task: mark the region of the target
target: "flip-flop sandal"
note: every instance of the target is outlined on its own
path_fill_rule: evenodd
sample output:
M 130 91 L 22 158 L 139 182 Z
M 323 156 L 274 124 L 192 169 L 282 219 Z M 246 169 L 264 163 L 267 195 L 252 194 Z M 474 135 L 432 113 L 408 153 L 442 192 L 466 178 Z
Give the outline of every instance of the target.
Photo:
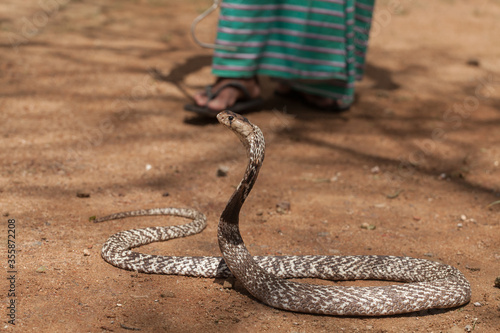
M 228 87 L 233 87 L 238 89 L 243 93 L 243 97 L 239 98 L 235 103 L 235 104 L 224 109 L 232 111 L 236 113 L 243 114 L 254 110 L 262 105 L 264 101 L 260 96 L 255 98 L 251 97 L 249 92 L 245 86 L 241 82 L 235 81 L 229 81 L 221 86 L 216 91 L 212 91 L 214 86 L 206 86 L 206 95 L 209 101 L 217 97 L 220 92 L 224 89 Z M 201 106 L 194 104 L 188 104 L 184 106 L 185 110 L 209 117 L 215 117 L 221 110 L 215 110 L 210 108 L 206 106 Z
M 274 95 L 284 98 L 298 101 L 305 105 L 309 107 L 317 110 L 326 112 L 339 113 L 347 111 L 350 109 L 351 105 L 347 105 L 343 106 L 339 105 L 336 101 L 332 104 L 327 106 L 321 106 L 307 99 L 303 92 L 299 91 L 291 87 L 289 91 L 285 92 L 274 91 Z

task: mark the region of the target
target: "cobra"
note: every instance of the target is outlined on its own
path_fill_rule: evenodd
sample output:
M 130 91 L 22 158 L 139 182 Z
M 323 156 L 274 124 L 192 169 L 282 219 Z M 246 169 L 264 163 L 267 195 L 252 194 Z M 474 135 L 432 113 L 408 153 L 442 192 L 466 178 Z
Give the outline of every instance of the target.
M 229 111 L 221 111 L 216 119 L 234 132 L 246 148 L 248 162 L 243 178 L 229 200 L 220 217 L 218 228 L 218 239 L 222 257 L 189 257 L 149 255 L 132 251 L 132 248 L 151 243 L 196 234 L 206 227 L 206 217 L 194 209 L 168 208 L 159 208 L 119 213 L 99 218 L 95 222 L 134 216 L 171 215 L 188 218 L 193 221 L 183 225 L 137 229 L 120 232 L 110 237 L 102 248 L 102 257 L 111 264 L 121 268 L 144 273 L 171 274 L 212 278 L 234 276 L 255 297 L 267 305 L 280 309 L 298 312 L 330 315 L 375 316 L 405 313 L 434 308 L 448 308 L 460 306 L 470 301 L 471 293 L 470 285 L 462 273 L 452 266 L 427 260 L 407 257 L 368 255 L 352 256 L 252 256 L 246 247 L 239 230 L 239 219 L 240 211 L 256 180 L 264 159 L 265 149 L 264 137 L 260 129 L 242 116 Z M 318 285 L 295 282 L 287 279 L 307 277 L 334 280 L 383 280 L 405 282 L 400 284 L 367 287 Z

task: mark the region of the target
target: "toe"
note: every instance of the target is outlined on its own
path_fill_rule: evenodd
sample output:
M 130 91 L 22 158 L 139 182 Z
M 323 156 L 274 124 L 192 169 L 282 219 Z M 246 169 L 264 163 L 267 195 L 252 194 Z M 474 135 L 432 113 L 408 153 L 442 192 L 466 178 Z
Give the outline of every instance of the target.
M 210 101 L 207 105 L 210 109 L 215 110 L 222 110 L 227 108 L 232 105 L 234 105 L 238 98 L 241 97 L 241 93 L 239 90 L 232 87 L 227 87 L 221 91 L 217 97 Z
M 208 98 L 205 93 L 200 92 L 200 93 L 195 94 L 193 97 L 195 101 L 195 103 L 199 106 L 203 106 L 207 105 L 208 99 Z

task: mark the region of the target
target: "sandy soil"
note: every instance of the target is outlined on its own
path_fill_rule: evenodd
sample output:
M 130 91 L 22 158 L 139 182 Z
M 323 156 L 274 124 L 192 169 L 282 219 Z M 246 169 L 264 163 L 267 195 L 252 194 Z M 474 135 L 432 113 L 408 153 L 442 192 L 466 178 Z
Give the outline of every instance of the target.
M 189 37 L 189 23 L 209 5 L 210 1 L 150 0 L 123 1 L 5 0 L 0 5 L 0 104 L 1 142 L 0 209 L 2 224 L 1 330 L 25 332 L 121 332 L 132 328 L 147 332 L 274 332 L 492 332 L 500 329 L 500 289 L 494 287 L 494 279 L 500 275 L 500 205 L 489 205 L 500 199 L 500 1 L 378 1 L 365 79 L 357 87 L 358 99 L 352 110 L 340 116 L 320 113 L 273 96 L 273 83 L 262 78 L 266 107 L 248 117 L 262 128 L 268 143 L 267 157 L 259 180 L 242 213 L 242 233 L 253 254 L 379 254 L 406 255 L 439 261 L 458 267 L 472 283 L 472 302 L 462 308 L 383 318 L 345 318 L 298 314 L 272 309 L 249 296 L 237 283 L 234 288 L 224 288 L 221 280 L 139 274 L 114 268 L 100 258 L 100 248 L 110 234 L 134 227 L 181 223 L 173 218 L 147 218 L 91 224 L 88 217 L 146 207 L 194 207 L 206 213 L 210 224 L 203 233 L 189 238 L 149 245 L 139 250 L 147 253 L 185 255 L 217 255 L 216 222 L 246 163 L 243 150 L 232 134 L 214 122 L 201 122 L 182 110 L 190 95 L 210 81 L 210 51 L 198 48 Z M 8 324 L 9 285 L 6 241 L 9 219 L 15 219 L 16 240 L 15 276 L 16 326 Z M 215 15 L 199 28 L 199 38 L 210 42 L 214 36 Z M 276 204 L 290 202 L 290 212 L 278 214 Z M 216 177 L 219 167 L 228 167 L 228 177 Z

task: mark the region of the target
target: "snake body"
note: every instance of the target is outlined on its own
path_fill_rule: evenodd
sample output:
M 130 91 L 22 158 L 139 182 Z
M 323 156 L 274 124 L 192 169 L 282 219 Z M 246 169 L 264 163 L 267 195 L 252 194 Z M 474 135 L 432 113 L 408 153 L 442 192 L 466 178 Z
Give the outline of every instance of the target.
M 236 277 L 252 295 L 264 303 L 277 308 L 298 312 L 333 315 L 379 316 L 411 312 L 434 308 L 447 308 L 459 306 L 469 302 L 471 295 L 470 285 L 462 273 L 454 267 L 432 261 L 407 257 L 365 255 L 357 256 L 252 256 L 245 246 L 239 230 L 239 213 L 256 180 L 264 158 L 264 137 L 259 128 L 240 115 L 224 110 L 216 118 L 235 133 L 246 148 L 249 161 L 243 178 L 222 212 L 218 227 L 218 239 L 222 257 L 183 257 L 147 255 L 129 249 L 154 242 L 191 235 L 202 231 L 206 225 L 206 217 L 194 209 L 160 208 L 119 213 L 99 218 L 97 222 L 134 216 L 173 215 L 193 220 L 184 225 L 138 229 L 123 231 L 111 236 L 101 250 L 102 257 L 111 264 L 121 268 L 145 273 L 170 274 L 204 277 Z M 316 285 L 294 282 L 286 279 L 306 277 L 336 280 L 372 279 L 405 282 L 401 284 L 371 287 L 333 286 Z

